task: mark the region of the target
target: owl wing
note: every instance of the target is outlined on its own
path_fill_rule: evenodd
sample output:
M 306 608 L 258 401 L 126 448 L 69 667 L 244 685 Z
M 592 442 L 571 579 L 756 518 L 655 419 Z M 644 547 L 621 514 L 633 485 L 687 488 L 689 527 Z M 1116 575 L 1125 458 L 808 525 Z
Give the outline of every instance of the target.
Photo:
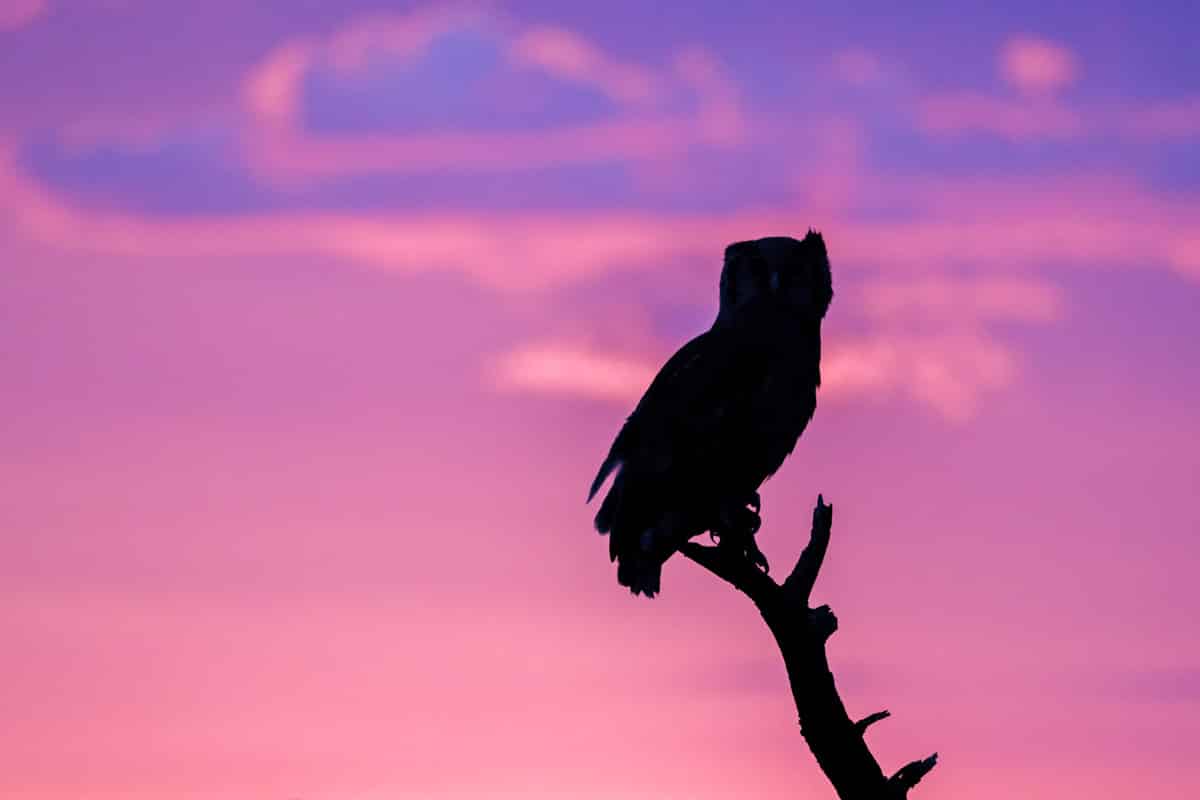
M 645 478 L 677 472 L 681 467 L 694 468 L 719 446 L 726 420 L 740 411 L 765 362 L 761 348 L 755 347 L 752 332 L 744 328 L 722 328 L 707 331 L 688 342 L 668 360 L 658 373 L 619 433 L 590 490 L 589 501 L 613 470 L 627 463 Z

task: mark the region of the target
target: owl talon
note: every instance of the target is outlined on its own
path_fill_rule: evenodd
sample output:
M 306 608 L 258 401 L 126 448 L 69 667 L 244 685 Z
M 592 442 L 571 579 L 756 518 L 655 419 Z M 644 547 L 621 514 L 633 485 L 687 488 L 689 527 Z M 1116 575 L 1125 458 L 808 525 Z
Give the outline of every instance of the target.
M 757 546 L 751 530 L 744 529 L 736 531 L 711 531 L 710 535 L 720 548 L 730 551 L 738 557 L 743 558 L 765 573 L 769 573 L 769 565 L 765 556 Z
M 765 574 L 769 573 L 769 565 L 765 556 L 756 546 L 752 546 L 747 554 L 753 564 Z
M 761 528 L 761 518 L 756 510 L 752 510 L 744 505 L 738 505 L 725 509 L 720 515 L 719 529 L 715 532 L 719 535 L 723 532 L 728 533 L 743 532 L 752 536 Z
M 745 559 L 765 573 L 769 571 L 768 562 L 757 546 L 754 537 L 761 526 L 761 518 L 758 512 L 759 500 L 756 492 L 743 503 L 735 503 L 721 510 L 718 524 L 715 529 L 709 531 L 710 538 L 719 546 L 739 558 Z

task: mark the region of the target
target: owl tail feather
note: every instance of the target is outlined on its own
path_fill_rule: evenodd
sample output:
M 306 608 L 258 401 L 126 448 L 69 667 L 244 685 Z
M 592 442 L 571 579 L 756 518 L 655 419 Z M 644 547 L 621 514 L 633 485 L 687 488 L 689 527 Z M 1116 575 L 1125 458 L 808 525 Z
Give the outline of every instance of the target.
M 605 497 L 595 518 L 595 528 L 602 534 L 606 534 L 613 530 L 621 504 L 623 487 L 619 478 L 613 487 Z
M 623 472 L 618 472 L 612 486 L 602 502 L 595 518 L 595 527 L 602 534 L 609 534 L 609 558 L 618 562 L 618 583 L 627 587 L 634 593 L 652 597 L 659 593 L 662 566 L 666 554 L 662 553 L 657 540 L 659 532 L 652 528 L 647 529 L 644 520 L 647 516 L 636 485 L 631 485 Z M 606 463 L 597 479 L 597 488 L 611 468 Z
M 628 587 L 634 595 L 644 594 L 648 598 L 653 598 L 660 590 L 662 563 L 651 555 L 640 555 L 620 556 L 618 564 L 618 581 L 620 585 Z
M 587 499 L 589 503 L 599 490 L 610 473 L 621 466 L 621 460 L 614 452 L 610 452 L 600 468 L 590 488 Z

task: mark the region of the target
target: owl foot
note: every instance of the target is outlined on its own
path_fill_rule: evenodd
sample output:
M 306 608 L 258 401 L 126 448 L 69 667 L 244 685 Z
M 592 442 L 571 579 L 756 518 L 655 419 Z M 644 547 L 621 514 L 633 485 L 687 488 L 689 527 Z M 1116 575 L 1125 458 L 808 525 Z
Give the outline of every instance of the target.
M 710 539 L 716 543 L 723 538 L 732 539 L 736 538 L 753 537 L 761 526 L 761 518 L 756 509 L 748 508 L 744 506 L 731 506 L 721 511 L 717 525 L 710 530 Z
M 752 537 L 761 528 L 761 518 L 760 514 L 761 502 L 759 496 L 755 491 L 743 502 L 739 503 L 735 502 L 727 505 L 719 512 L 719 532 L 744 532 Z
M 769 565 L 765 556 L 758 547 L 752 534 L 743 531 L 729 532 L 719 532 L 714 532 L 714 537 L 719 548 L 726 549 L 740 558 L 748 560 L 757 568 L 765 573 L 769 572 Z
M 757 546 L 754 536 L 761 526 L 761 518 L 759 514 L 760 502 L 756 492 L 747 504 L 728 507 L 721 512 L 719 526 L 710 531 L 710 538 L 723 548 L 727 548 L 741 557 L 749 560 L 758 568 L 765 572 L 769 572 L 769 566 L 765 557 Z

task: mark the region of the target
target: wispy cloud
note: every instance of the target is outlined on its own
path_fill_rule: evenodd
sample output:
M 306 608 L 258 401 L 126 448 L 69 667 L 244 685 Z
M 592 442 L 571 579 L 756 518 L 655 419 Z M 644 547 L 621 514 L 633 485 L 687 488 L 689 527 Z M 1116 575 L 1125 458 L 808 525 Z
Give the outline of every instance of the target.
M 925 133 L 937 136 L 960 136 L 983 133 L 1018 142 L 1109 137 L 1136 142 L 1188 139 L 1200 136 L 1200 100 L 1188 98 L 1144 104 L 1121 101 L 1103 105 L 1075 106 L 1048 95 L 1000 97 L 974 90 L 963 90 L 927 95 L 918 102 L 916 109 L 917 126 Z
M 676 52 L 668 69 L 658 71 L 614 57 L 575 31 L 551 26 L 518 27 L 504 19 L 479 12 L 423 11 L 404 16 L 375 16 L 358 19 L 325 39 L 303 39 L 279 44 L 245 79 L 243 96 L 250 121 L 246 142 L 252 166 L 276 180 L 366 173 L 461 170 L 506 171 L 567 164 L 650 158 L 679 153 L 694 145 L 722 146 L 738 140 L 743 131 L 739 99 L 714 58 L 699 49 Z M 556 82 L 594 90 L 614 104 L 596 121 L 562 122 L 547 129 L 316 134 L 305 127 L 303 90 L 307 78 L 326 70 L 351 83 L 360 72 L 369 81 L 371 69 L 387 58 L 397 71 L 419 62 L 441 39 L 468 32 L 501 52 L 500 64 L 478 67 L 494 82 L 496 69 L 518 75 L 530 69 Z M 404 97 L 398 96 L 397 108 L 403 108 Z M 490 100 L 503 103 L 503 95 Z
M 925 335 L 882 332 L 856 340 L 840 339 L 825 349 L 822 360 L 823 392 L 836 399 L 901 396 L 925 405 L 951 422 L 966 422 L 977 412 L 983 392 L 1008 386 L 1017 376 L 1017 359 L 1012 349 L 980 333 L 952 333 Z
M 1013 92 L 996 94 L 971 87 L 927 94 L 916 103 L 916 125 L 925 133 L 937 136 L 958 136 L 983 133 L 1018 142 L 1108 137 L 1131 141 L 1200 137 L 1200 100 L 1190 95 L 1146 103 L 1122 97 L 1071 102 L 1062 96 L 1083 74 L 1082 59 L 1064 44 L 1022 34 L 1006 41 L 997 55 L 999 76 Z
M 796 231 L 813 223 L 808 208 L 747 210 L 734 214 L 691 214 L 557 211 L 476 213 L 450 210 L 413 213 L 284 212 L 185 218 L 150 217 L 130 212 L 104 212 L 82 209 L 23 174 L 16 166 L 13 148 L 0 147 L 0 204 L 28 236 L 65 249 L 159 256 L 315 252 L 343 257 L 354 263 L 403 272 L 446 270 L 466 274 L 489 286 L 520 290 L 562 285 L 618 269 L 690 258 L 710 258 L 729 242 L 770 231 Z M 1047 263 L 1093 268 L 1167 266 L 1187 275 L 1200 276 L 1200 243 L 1194 231 L 1195 205 L 1135 194 L 1097 206 L 1093 200 L 1057 190 L 1050 203 L 1032 197 L 1027 207 L 976 205 L 959 196 L 959 207 L 898 222 L 845 216 L 822 226 L 840 266 L 928 271 L 939 266 L 1007 270 L 1019 265 L 1039 267 Z
M 1130 135 L 1138 138 L 1161 139 L 1200 137 L 1200 97 L 1190 97 L 1171 101 L 1162 101 L 1130 111 L 1127 116 L 1126 129 Z
M 883 81 L 886 75 L 886 70 L 878 55 L 862 47 L 853 47 L 839 51 L 834 54 L 832 61 L 833 70 L 837 77 L 852 86 L 863 87 L 876 85 Z
M 866 333 L 827 336 L 822 365 L 822 402 L 846 403 L 886 399 L 907 400 L 953 423 L 966 423 L 978 413 L 987 394 L 1009 387 L 1019 377 L 1020 354 L 987 330 L 997 320 L 1044 326 L 1061 318 L 1065 303 L 1059 288 L 1043 278 L 998 275 L 892 276 L 851 281 L 841 313 L 865 321 Z M 615 348 L 601 343 L 610 338 L 598 324 L 590 336 L 532 341 L 514 347 L 486 365 L 486 378 L 493 386 L 504 391 L 582 397 L 631 406 L 645 390 L 657 369 L 679 342 L 652 339 Z
M 892 330 L 864 337 L 836 339 L 828 344 L 822 358 L 822 401 L 843 402 L 894 397 L 914 401 L 952 422 L 966 422 L 977 412 L 983 393 L 1008 386 L 1017 376 L 1017 359 L 1011 349 L 979 333 L 914 334 Z M 601 347 L 549 340 L 523 344 L 503 354 L 485 367 L 485 379 L 500 391 L 578 397 L 613 402 L 629 408 L 642 395 L 668 352 L 641 353 L 609 352 Z
M 522 32 L 512 40 L 509 51 L 515 62 L 539 68 L 552 75 L 597 87 L 614 99 L 635 106 L 652 102 L 664 91 L 657 77 L 644 68 L 615 59 L 575 32 L 560 27 L 538 26 Z
M 674 212 L 664 209 L 619 210 L 611 204 L 591 210 L 464 210 L 449 203 L 418 212 L 319 210 L 181 216 L 86 208 L 21 170 L 15 145 L 0 149 L 0 209 L 25 237 L 62 250 L 158 258 L 328 256 L 350 265 L 405 274 L 448 271 L 504 293 L 554 292 L 628 270 L 668 270 L 679 281 L 693 280 L 675 266 L 714 258 L 728 241 L 820 225 L 830 242 L 839 280 L 862 293 L 845 313 L 865 324 L 858 338 L 841 340 L 825 357 L 827 398 L 896 395 L 924 405 L 951 420 L 969 419 L 986 393 L 1008 385 L 1016 376 L 1020 356 L 987 332 L 996 319 L 1046 325 L 1062 315 L 1062 295 L 1040 272 L 1046 268 L 1160 268 L 1200 279 L 1200 242 L 1193 229 L 1198 206 L 1186 197 L 1157 196 L 1136 180 L 1095 175 L 994 178 L 895 176 L 873 172 L 871 130 L 853 113 L 820 114 L 806 126 L 819 153 L 789 202 L 743 203 L 731 213 Z M 519 25 L 494 13 L 436 10 L 356 17 L 327 35 L 288 39 L 278 44 L 243 78 L 241 100 L 249 169 L 281 180 L 446 170 L 473 174 L 592 162 L 663 164 L 696 145 L 741 145 L 771 122 L 743 114 L 741 94 L 718 60 L 701 48 L 667 49 L 654 67 L 617 56 L 578 32 L 554 25 Z M 319 131 L 311 126 L 313 80 L 340 87 L 396 80 L 449 46 L 468 48 L 466 62 L 496 56 L 497 69 L 517 77 L 535 73 L 553 84 L 587 89 L 590 119 L 521 129 L 455 122 L 448 130 Z M 937 133 L 987 130 L 1013 139 L 1080 136 L 1086 119 L 1057 97 L 1081 74 L 1080 59 L 1061 44 L 1018 36 L 1001 49 L 998 69 L 1015 93 L 1007 98 L 970 91 L 924 98 L 920 111 L 926 129 Z M 493 363 L 488 380 L 503 390 L 587 396 L 622 402 L 637 398 L 669 346 L 631 353 L 598 349 L 546 332 Z M 868 50 L 849 48 L 832 60 L 843 81 L 863 86 L 880 84 L 892 70 Z M 1187 131 L 1194 111 L 1188 106 L 1161 106 L 1127 129 Z M 483 96 L 465 97 L 467 109 L 486 109 Z
M 999 60 L 1001 74 L 1008 83 L 1021 92 L 1033 94 L 1054 93 L 1069 86 L 1079 78 L 1080 64 L 1074 53 L 1063 44 L 1038 37 L 1022 35 L 1011 38 L 1003 45 Z
M 919 122 L 924 131 L 935 134 L 960 134 L 980 132 L 998 135 L 1012 140 L 1028 140 L 1040 138 L 1072 138 L 1083 134 L 1088 130 L 1080 114 L 1050 98 L 998 98 L 976 91 L 970 90 L 932 95 L 921 101 L 918 111 Z
M 489 365 L 487 377 L 498 390 L 576 396 L 628 404 L 636 401 L 655 375 L 657 367 L 648 359 L 603 352 L 586 346 L 566 343 L 544 342 L 522 346 L 502 355 L 495 363 Z
M 1058 318 L 1062 311 L 1063 299 L 1057 287 L 1044 280 L 1003 276 L 986 276 L 982 278 L 940 277 L 922 277 L 903 281 L 889 279 L 869 282 L 864 286 L 862 296 L 863 310 L 866 314 L 883 319 L 910 318 L 925 320 L 968 322 L 975 323 L 998 319 L 1009 319 L 1030 322 L 1049 322 Z

